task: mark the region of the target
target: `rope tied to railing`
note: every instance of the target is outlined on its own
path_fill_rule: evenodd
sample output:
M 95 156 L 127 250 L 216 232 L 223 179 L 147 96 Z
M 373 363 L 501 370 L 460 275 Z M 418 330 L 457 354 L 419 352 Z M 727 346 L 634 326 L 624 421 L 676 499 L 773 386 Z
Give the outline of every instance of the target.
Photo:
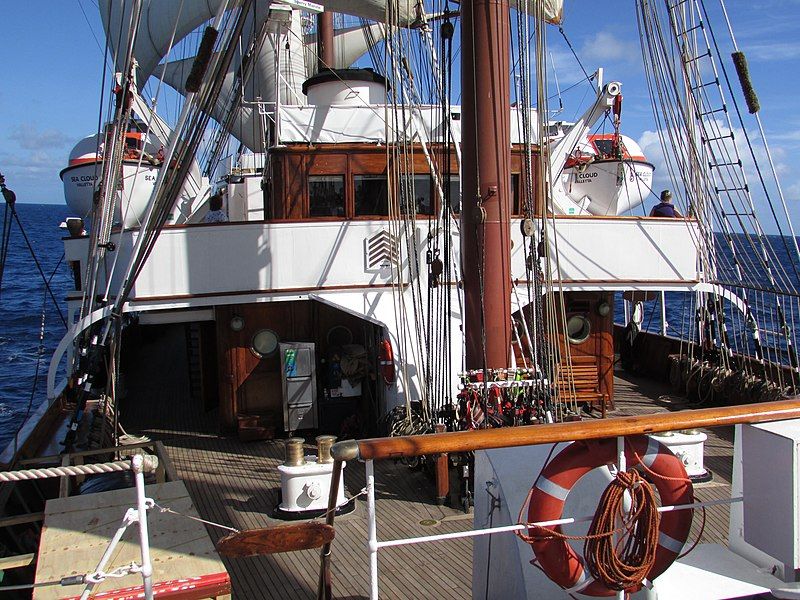
M 556 530 L 534 524 L 527 524 L 529 532 L 517 531 L 517 535 L 529 544 L 536 539 L 584 540 L 584 558 L 586 567 L 595 579 L 604 583 L 609 589 L 622 590 L 641 584 L 654 565 L 658 543 L 660 519 L 656 497 L 650 486 L 634 468 L 617 474 L 603 492 L 587 535 L 568 535 Z M 630 498 L 630 508 L 626 510 L 625 504 Z
M 14 471 L 0 472 L 0 482 L 11 482 L 29 480 L 43 479 L 66 476 L 91 475 L 131 470 L 131 460 L 122 460 L 113 462 L 78 465 L 72 465 Z M 144 456 L 142 468 L 144 472 L 154 471 L 158 465 L 157 457 L 150 455 Z
M 658 544 L 660 516 L 657 510 L 657 502 L 654 491 L 635 469 L 618 472 L 614 480 L 608 485 L 601 498 L 584 545 L 584 558 L 588 569 L 594 578 L 604 583 L 609 589 L 622 590 L 641 584 L 647 576 L 655 561 Z M 618 518 L 622 522 L 623 536 L 617 540 L 613 539 Z M 630 511 L 625 510 L 625 503 L 630 498 Z
M 181 516 L 211 526 L 227 530 L 236 533 L 241 533 L 241 530 L 222 524 L 179 512 L 171 508 L 162 506 L 155 502 L 152 504 L 161 511 L 159 512 L 172 514 L 177 516 Z

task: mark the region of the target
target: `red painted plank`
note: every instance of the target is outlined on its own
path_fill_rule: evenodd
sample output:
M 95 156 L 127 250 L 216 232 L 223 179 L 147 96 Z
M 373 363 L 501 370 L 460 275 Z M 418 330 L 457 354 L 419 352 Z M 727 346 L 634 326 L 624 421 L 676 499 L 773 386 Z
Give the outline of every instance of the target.
M 167 598 L 175 600 L 196 600 L 225 595 L 231 593 L 231 583 L 227 572 L 222 572 L 192 577 L 165 581 L 154 584 L 153 593 L 155 598 Z M 101 600 L 138 600 L 144 598 L 143 586 L 136 586 L 92 594 L 89 598 Z M 80 595 L 68 598 L 68 600 L 79 600 Z

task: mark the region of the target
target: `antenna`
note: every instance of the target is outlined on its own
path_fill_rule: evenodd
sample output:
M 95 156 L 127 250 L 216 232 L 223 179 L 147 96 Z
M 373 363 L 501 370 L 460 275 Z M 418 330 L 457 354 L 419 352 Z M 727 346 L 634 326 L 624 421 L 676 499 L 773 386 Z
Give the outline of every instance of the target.
M 559 104 L 559 109 L 551 114 L 555 115 L 560 114 L 564 109 L 562 97 L 556 71 L 552 51 L 548 54 L 550 55 L 551 65 L 553 71 L 553 75 L 556 87 Z

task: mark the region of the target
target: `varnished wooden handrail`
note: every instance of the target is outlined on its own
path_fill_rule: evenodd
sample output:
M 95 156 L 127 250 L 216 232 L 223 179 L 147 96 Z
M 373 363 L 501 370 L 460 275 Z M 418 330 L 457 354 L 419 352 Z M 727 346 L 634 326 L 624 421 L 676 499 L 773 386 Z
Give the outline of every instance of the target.
M 676 412 L 612 418 L 597 420 L 490 429 L 471 431 L 345 441 L 334 444 L 331 454 L 338 460 L 404 458 L 426 455 L 562 442 L 654 433 L 695 428 L 706 428 L 747 423 L 755 423 L 800 418 L 800 396 L 789 399 L 766 403 L 680 411 Z

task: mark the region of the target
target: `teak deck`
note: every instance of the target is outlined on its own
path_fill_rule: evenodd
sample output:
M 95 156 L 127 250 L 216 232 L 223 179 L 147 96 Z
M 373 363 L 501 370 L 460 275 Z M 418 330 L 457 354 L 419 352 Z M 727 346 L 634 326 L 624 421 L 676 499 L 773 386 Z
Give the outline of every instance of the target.
M 129 408 L 124 420 L 129 429 L 163 441 L 201 516 L 209 520 L 242 529 L 263 527 L 276 522 L 270 515 L 279 501 L 280 478 L 275 467 L 283 461 L 283 444 L 281 440 L 245 443 L 217 435 L 215 417 L 190 409 L 167 390 L 156 391 L 152 386 L 147 392 L 153 402 Z M 472 567 L 472 541 L 468 538 L 458 540 L 383 549 L 379 555 L 381 596 L 387 598 L 467 598 L 471 596 Z M 377 492 L 378 538 L 384 540 L 472 529 L 472 516 L 452 508 L 436 506 L 434 483 L 425 473 L 391 461 L 377 461 L 374 467 Z M 318 550 L 243 559 L 222 559 L 232 579 L 234 598 L 316 598 L 319 561 Z M 337 598 L 367 598 L 370 585 L 366 546 L 365 500 L 363 495 L 355 500 L 355 512 L 337 519 L 332 559 L 334 593 Z M 665 386 L 626 375 L 615 380 L 616 414 L 637 414 L 686 408 L 685 401 L 671 394 Z M 710 431 L 705 451 L 707 467 L 714 472 L 714 481 L 694 487 L 699 500 L 729 498 L 732 456 L 732 429 Z M 701 541 L 726 544 L 728 524 L 728 506 L 709 507 Z M 358 494 L 365 484 L 363 464 L 350 464 L 345 470 L 345 484 L 348 497 Z M 689 540 L 695 539 L 700 530 L 702 519 L 697 513 Z M 208 527 L 213 541 L 226 534 L 226 530 Z M 156 418 L 160 425 L 151 427 Z M 529 473 L 532 482 L 537 474 Z

